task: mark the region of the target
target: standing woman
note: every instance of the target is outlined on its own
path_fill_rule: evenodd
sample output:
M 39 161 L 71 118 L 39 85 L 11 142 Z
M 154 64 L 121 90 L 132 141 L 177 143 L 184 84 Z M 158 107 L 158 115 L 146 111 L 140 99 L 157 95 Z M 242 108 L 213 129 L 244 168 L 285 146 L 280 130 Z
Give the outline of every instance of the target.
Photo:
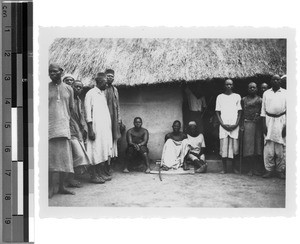
M 75 193 L 66 189 L 64 185 L 68 173 L 73 173 L 72 152 L 70 138 L 71 138 L 70 131 L 70 115 L 73 110 L 74 98 L 73 91 L 71 87 L 62 82 L 61 76 L 62 77 L 63 70 L 58 64 L 49 64 L 49 76 L 51 80 L 49 84 L 49 135 L 48 133 L 49 144 L 49 198 L 53 197 L 53 173 L 58 172 L 59 174 L 59 187 L 58 194 L 73 194 Z
M 251 82 L 248 86 L 248 95 L 244 97 L 241 101 L 242 108 L 243 112 L 242 121 L 242 128 L 244 128 L 243 141 L 243 156 L 247 165 L 249 165 L 249 170 L 248 175 L 251 176 L 254 174 L 257 175 L 261 175 L 262 167 L 262 140 L 262 126 L 260 114 L 261 112 L 262 98 L 257 95 L 257 83 Z

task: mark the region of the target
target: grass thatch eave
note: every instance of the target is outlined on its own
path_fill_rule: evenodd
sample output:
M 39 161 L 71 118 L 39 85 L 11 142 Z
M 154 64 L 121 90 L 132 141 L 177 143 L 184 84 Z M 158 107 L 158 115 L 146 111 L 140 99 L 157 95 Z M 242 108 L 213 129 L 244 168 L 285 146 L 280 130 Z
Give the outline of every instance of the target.
M 213 78 L 244 78 L 259 75 L 286 74 L 286 39 L 108 39 L 59 38 L 54 41 L 50 48 L 50 62 L 58 63 L 63 66 L 66 72 L 74 75 L 76 79 L 81 79 L 85 85 L 89 85 L 93 83 L 93 78 L 97 72 L 103 71 L 107 68 L 111 68 L 116 71 L 115 78 L 115 84 L 119 86 L 151 85 L 155 84 L 175 82 L 203 80 L 209 80 Z

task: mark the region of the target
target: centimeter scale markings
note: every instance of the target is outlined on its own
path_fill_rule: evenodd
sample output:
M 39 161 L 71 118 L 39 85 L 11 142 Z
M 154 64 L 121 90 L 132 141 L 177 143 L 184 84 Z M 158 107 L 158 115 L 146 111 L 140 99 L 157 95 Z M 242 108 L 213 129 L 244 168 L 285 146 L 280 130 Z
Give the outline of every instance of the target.
M 29 214 L 29 202 L 33 205 L 32 196 L 30 202 L 30 196 L 29 192 L 33 192 L 33 184 L 29 190 L 29 177 L 30 169 L 33 163 L 32 157 L 33 137 L 32 127 L 33 119 L 33 106 L 32 99 L 33 95 L 32 56 L 32 2 L 22 1 L 2 1 L 2 60 L 2 64 L 3 120 L 3 174 L 2 178 L 3 182 L 3 227 L 2 234 L 4 242 L 28 242 L 33 240 L 29 235 L 29 221 L 29 217 L 33 215 L 33 209 Z

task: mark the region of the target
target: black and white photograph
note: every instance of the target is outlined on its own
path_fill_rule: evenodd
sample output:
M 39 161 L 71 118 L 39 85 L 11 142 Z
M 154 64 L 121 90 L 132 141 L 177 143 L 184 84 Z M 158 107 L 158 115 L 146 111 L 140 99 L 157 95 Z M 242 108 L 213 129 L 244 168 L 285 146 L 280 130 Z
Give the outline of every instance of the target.
M 287 73 L 287 38 L 154 38 L 97 38 L 57 37 L 49 45 L 47 63 L 41 71 L 48 80 L 48 107 L 42 108 L 48 111 L 48 166 L 44 165 L 48 176 L 47 196 L 48 207 L 96 207 L 207 208 L 286 208 L 286 182 L 289 176 L 286 172 L 287 126 L 289 77 Z M 47 98 L 43 97 L 44 105 Z

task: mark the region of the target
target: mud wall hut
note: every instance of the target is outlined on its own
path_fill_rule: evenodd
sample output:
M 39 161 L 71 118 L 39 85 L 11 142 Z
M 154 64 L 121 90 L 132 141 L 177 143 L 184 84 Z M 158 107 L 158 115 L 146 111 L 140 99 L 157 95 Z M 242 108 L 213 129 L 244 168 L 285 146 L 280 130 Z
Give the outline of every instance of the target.
M 183 108 L 182 83 L 203 83 L 207 100 L 212 102 L 215 96 L 222 91 L 224 79 L 229 78 L 233 79 L 240 94 L 245 95 L 245 88 L 250 81 L 263 82 L 268 81 L 270 76 L 274 74 L 286 74 L 286 39 L 280 39 L 113 39 L 105 38 L 101 39 L 65 38 L 59 38 L 54 41 L 49 50 L 50 62 L 60 63 L 66 72 L 83 81 L 84 85 L 92 87 L 94 83 L 93 78 L 96 73 L 103 71 L 107 68 L 115 69 L 115 84 L 119 90 L 120 96 L 121 116 L 127 129 L 133 126 L 133 118 L 139 116 L 143 118 L 144 127 L 148 129 L 150 134 L 149 146 L 151 159 L 160 159 L 164 140 L 164 135 L 171 130 L 171 124 L 175 119 L 183 120 Z M 121 141 L 121 155 L 123 155 L 126 146 L 124 134 Z M 213 101 L 209 107 L 213 110 Z

